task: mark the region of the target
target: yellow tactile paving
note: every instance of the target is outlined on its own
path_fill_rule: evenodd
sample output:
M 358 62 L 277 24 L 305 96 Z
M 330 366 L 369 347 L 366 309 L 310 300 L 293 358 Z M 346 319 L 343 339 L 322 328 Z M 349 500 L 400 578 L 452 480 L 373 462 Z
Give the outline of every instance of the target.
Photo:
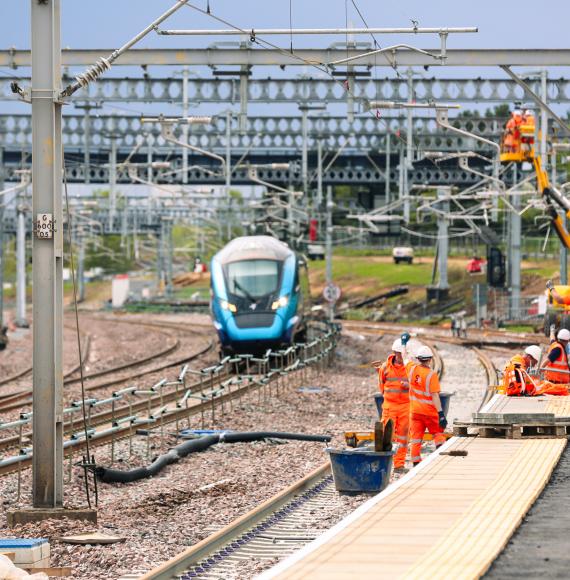
M 502 439 L 463 438 L 450 441 L 450 449 L 468 449 L 467 457 L 439 456 L 398 488 L 370 506 L 368 510 L 300 559 L 272 577 L 290 580 L 344 580 L 348 578 L 478 578 L 488 567 L 507 541 L 546 483 L 566 444 L 566 439 L 508 440 Z
M 566 439 L 536 439 L 525 441 L 509 462 L 502 473 L 473 504 L 469 509 L 430 550 L 428 555 L 420 559 L 403 577 L 407 579 L 430 579 L 434 577 L 441 577 L 443 571 L 446 578 L 463 579 L 478 578 L 486 571 L 512 535 L 546 484 L 566 444 Z
M 549 395 L 538 397 L 508 397 L 504 395 L 496 395 L 489 406 L 485 409 L 486 413 L 553 413 L 558 417 L 570 417 L 570 397 L 553 396 Z
M 554 413 L 558 417 L 570 417 L 570 397 L 560 397 L 552 396 L 548 398 L 548 404 L 545 410 L 550 413 Z

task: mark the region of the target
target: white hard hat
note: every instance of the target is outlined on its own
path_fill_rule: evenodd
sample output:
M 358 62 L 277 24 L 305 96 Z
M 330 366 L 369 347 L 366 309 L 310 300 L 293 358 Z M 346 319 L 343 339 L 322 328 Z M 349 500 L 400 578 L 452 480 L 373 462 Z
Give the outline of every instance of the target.
M 531 110 L 530 109 L 526 109 L 524 112 L 525 115 L 531 115 L 533 114 Z
M 540 347 L 536 345 L 531 345 L 526 348 L 524 352 L 528 355 L 530 356 L 537 362 L 540 360 L 542 352 Z
M 557 335 L 558 340 L 570 341 L 570 332 L 567 328 L 564 328 L 560 329 Z
M 513 111 L 513 115 L 522 115 L 522 111 L 520 109 L 516 109 Z
M 429 359 L 433 358 L 433 354 L 431 350 L 428 346 L 424 345 L 422 345 L 418 350 L 416 356 L 419 359 Z
M 403 346 L 400 338 L 397 338 L 392 344 L 392 350 L 393 352 L 402 353 L 403 351 Z

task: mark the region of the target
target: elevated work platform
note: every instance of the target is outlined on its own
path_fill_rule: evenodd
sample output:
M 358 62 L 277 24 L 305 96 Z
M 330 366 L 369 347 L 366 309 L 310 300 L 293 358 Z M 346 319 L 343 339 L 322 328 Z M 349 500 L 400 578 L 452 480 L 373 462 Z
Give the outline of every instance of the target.
M 420 465 L 396 483 L 364 504 L 350 516 L 293 556 L 262 575 L 262 579 L 342 579 L 351 577 L 388 578 L 478 578 L 490 567 L 547 483 L 567 443 L 567 438 L 531 438 L 515 439 L 472 437 L 454 437 Z M 495 396 L 483 410 L 488 413 L 551 413 L 566 417 L 570 402 L 568 397 L 520 399 Z M 449 455 L 455 451 L 468 452 L 463 456 Z

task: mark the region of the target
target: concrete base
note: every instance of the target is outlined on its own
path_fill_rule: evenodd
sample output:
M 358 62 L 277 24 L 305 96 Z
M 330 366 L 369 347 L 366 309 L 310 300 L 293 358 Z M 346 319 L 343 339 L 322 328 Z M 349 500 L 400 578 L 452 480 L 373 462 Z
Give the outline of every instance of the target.
M 50 519 L 61 519 L 84 520 L 97 524 L 97 511 L 93 509 L 77 509 L 55 508 L 26 508 L 24 509 L 7 511 L 7 522 L 9 527 L 12 527 L 29 523 Z
M 427 302 L 434 301 L 441 302 L 447 300 L 449 297 L 449 288 L 427 287 Z

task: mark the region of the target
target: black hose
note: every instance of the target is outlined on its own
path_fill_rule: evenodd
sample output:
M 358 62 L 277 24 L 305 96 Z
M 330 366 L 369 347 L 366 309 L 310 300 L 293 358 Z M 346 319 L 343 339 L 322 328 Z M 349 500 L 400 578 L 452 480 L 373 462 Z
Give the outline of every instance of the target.
M 270 432 L 224 432 L 216 434 L 207 435 L 189 440 L 171 449 L 166 453 L 157 457 L 150 465 L 125 471 L 98 466 L 94 469 L 96 476 L 102 481 L 108 483 L 129 483 L 156 475 L 165 467 L 192 453 L 201 452 L 220 442 L 230 443 L 247 442 L 268 439 L 281 439 L 320 442 L 329 442 L 332 437 L 324 435 L 309 435 L 292 433 Z

